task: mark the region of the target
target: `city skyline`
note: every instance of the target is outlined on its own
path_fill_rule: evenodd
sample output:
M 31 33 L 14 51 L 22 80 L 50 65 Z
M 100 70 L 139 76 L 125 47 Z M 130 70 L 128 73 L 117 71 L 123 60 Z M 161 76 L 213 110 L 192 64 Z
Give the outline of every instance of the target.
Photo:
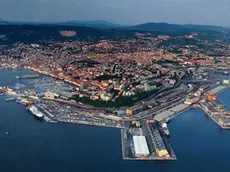
M 87 21 L 96 20 L 103 20 L 123 25 L 134 25 L 149 22 L 163 22 L 179 24 L 198 24 L 207 25 L 230 26 L 230 23 L 226 16 L 230 16 L 230 2 L 223 0 L 219 1 L 215 0 L 204 0 L 200 1 L 196 0 L 163 0 L 159 1 L 143 0 L 137 0 L 133 1 L 125 0 L 110 1 L 101 0 L 97 1 L 87 0 L 79 2 L 76 0 L 38 0 L 40 1 L 32 0 L 0 0 L 0 18 L 4 20 L 15 21 L 25 21 L 48 22 L 57 22 L 73 20 Z

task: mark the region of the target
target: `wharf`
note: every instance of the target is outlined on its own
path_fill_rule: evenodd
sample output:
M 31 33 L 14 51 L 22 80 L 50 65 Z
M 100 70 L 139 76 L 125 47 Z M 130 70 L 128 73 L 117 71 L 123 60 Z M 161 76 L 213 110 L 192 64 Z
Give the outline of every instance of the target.
M 222 104 L 222 103 L 217 100 L 215 101 L 209 101 L 205 99 L 202 99 L 200 102 L 194 105 L 193 106 L 197 108 L 201 108 L 211 119 L 223 129 L 230 129 L 230 109 Z M 209 91 L 212 92 L 215 94 L 218 94 L 223 91 L 230 88 L 227 86 L 221 85 Z
M 154 117 L 155 120 L 160 121 L 167 119 L 170 119 L 177 115 L 181 114 L 182 113 L 192 107 L 189 105 L 187 105 L 182 103 L 169 109 L 158 114 Z
M 212 103 L 202 102 L 202 101 L 198 104 L 194 106 L 202 109 L 211 119 L 223 129 L 230 129 L 230 112 L 228 109 L 222 108 L 221 110 L 220 106 L 222 107 L 224 106 L 216 102 L 216 104 Z
M 44 117 L 44 118 L 47 122 L 54 123 L 58 123 L 58 121 L 56 120 L 54 120 L 54 115 L 50 112 L 44 108 L 40 106 L 38 107 L 45 112 L 47 116 Z
M 94 126 L 104 127 L 113 128 L 123 129 L 124 128 L 123 126 L 113 125 L 115 126 L 104 124 L 106 123 L 101 123 L 90 121 L 76 120 L 62 119 L 60 118 L 56 120 L 60 121 L 58 122 L 72 123 L 85 125 Z
M 219 86 L 218 86 L 210 90 L 210 92 L 213 92 L 215 94 L 219 94 L 219 93 L 228 89 L 230 88 L 227 86 L 221 85 Z
M 157 123 L 152 124 L 155 126 L 153 131 L 150 131 L 147 126 L 148 121 L 143 121 L 144 123 L 142 127 L 140 128 L 130 128 L 128 122 L 126 121 L 124 125 L 126 126 L 125 128 L 121 130 L 122 151 L 122 155 L 124 160 L 175 160 L 177 159 L 171 147 L 168 142 L 167 137 L 163 134 L 161 128 L 160 130 L 160 125 Z M 136 155 L 134 143 L 134 136 L 141 136 L 146 138 L 147 146 L 149 150 L 149 154 L 147 155 Z M 157 137 L 153 136 L 153 132 L 154 132 L 158 133 Z M 167 152 L 169 153 L 163 155 L 162 152 Z M 159 147 L 159 145 L 160 140 L 161 141 L 161 145 Z
M 158 114 L 154 117 L 155 120 L 160 121 L 167 119 L 171 119 L 177 115 L 178 115 L 184 112 L 189 109 L 194 107 L 198 107 L 202 109 L 204 109 L 199 106 L 200 105 L 190 106 L 192 105 L 187 105 L 183 103 L 179 104 L 171 108 L 169 108 L 169 109 Z M 210 90 L 209 91 L 209 92 L 213 92 L 214 94 L 218 94 L 223 91 L 227 89 L 229 89 L 229 87 L 222 85 L 220 85 Z

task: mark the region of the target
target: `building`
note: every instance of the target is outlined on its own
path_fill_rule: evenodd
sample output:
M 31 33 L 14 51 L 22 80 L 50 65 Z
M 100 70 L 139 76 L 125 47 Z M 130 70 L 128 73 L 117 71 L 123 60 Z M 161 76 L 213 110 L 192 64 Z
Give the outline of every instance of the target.
M 55 99 L 56 98 L 60 96 L 56 93 L 49 92 L 45 92 L 44 96 L 47 98 L 51 99 Z
M 97 95 L 92 95 L 91 94 L 90 99 L 94 100 L 98 100 L 99 98 L 99 96 Z
M 223 80 L 222 83 L 228 85 L 226 84 L 230 84 L 230 80 Z
M 133 136 L 134 147 L 135 151 L 135 155 L 136 157 L 147 156 L 150 154 L 149 151 L 146 140 L 145 136 Z
M 126 114 L 127 116 L 131 116 L 141 112 L 141 110 L 142 112 L 144 108 L 142 107 L 144 106 L 137 106 L 133 107 L 126 109 Z
M 211 92 L 210 91 L 207 95 L 207 98 L 209 101 L 213 101 L 217 100 L 217 96 L 215 95 Z
M 157 156 L 161 158 L 169 157 L 170 156 L 166 148 L 162 138 L 158 129 L 155 123 L 151 123 L 150 125 L 149 123 L 149 128 L 152 135 L 153 140 Z
M 199 101 L 201 99 L 198 97 L 194 97 L 192 98 L 187 98 L 184 103 L 188 105 L 194 104 L 195 103 Z
M 49 92 L 45 92 L 44 96 L 47 98 L 51 99 L 55 99 L 55 98 L 59 97 L 59 95 L 55 93 Z
M 112 99 L 113 97 L 114 96 L 110 93 L 104 92 L 104 91 L 100 94 L 100 98 L 104 101 L 108 101 Z

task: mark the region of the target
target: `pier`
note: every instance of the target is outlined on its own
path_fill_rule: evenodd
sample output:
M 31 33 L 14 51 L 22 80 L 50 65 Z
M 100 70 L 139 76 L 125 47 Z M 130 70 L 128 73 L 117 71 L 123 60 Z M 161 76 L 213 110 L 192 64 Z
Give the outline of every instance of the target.
M 91 121 L 77 120 L 73 120 L 65 118 L 60 118 L 56 119 L 60 122 L 71 123 L 86 125 L 93 126 L 98 126 L 102 127 L 115 128 L 122 129 L 125 127 L 118 125 L 109 125 L 105 123 L 100 122 L 102 123 Z
M 226 107 L 224 107 L 221 103 L 217 101 L 213 102 L 208 102 L 204 100 L 197 104 L 196 107 L 200 107 L 209 117 L 223 129 L 230 129 L 230 110 Z
M 167 138 L 163 132 L 162 128 L 161 130 L 161 125 L 156 121 L 152 121 L 146 120 L 148 121 L 142 121 L 142 125 L 140 127 L 136 127 L 128 121 L 124 122 L 125 128 L 121 130 L 122 149 L 122 153 L 123 159 L 128 160 L 176 160 L 176 157 L 169 143 Z
M 203 99 L 196 104 L 195 103 L 194 107 L 199 108 L 201 108 L 211 119 L 223 129 L 230 129 L 230 109 L 222 104 L 220 101 L 216 100 L 208 100 L 205 96 Z M 209 91 L 216 94 L 217 94 L 224 90 L 229 89 L 229 87 L 221 85 Z

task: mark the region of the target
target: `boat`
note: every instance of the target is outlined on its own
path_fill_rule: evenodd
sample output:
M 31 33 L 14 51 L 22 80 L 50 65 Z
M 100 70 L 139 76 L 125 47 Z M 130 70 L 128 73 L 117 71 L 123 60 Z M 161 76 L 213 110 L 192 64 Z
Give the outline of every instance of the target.
M 15 98 L 8 98 L 4 100 L 6 101 L 6 102 L 15 100 Z
M 28 109 L 32 114 L 33 115 L 38 119 L 42 119 L 44 115 L 38 110 L 36 106 L 33 105 L 28 108 Z
M 164 132 L 166 136 L 169 136 L 170 135 L 167 125 L 167 123 L 162 123 L 162 127 Z
M 224 75 L 229 76 L 229 73 L 226 71 L 224 71 Z
M 17 93 L 13 91 L 8 90 L 6 93 L 10 95 L 16 95 Z

